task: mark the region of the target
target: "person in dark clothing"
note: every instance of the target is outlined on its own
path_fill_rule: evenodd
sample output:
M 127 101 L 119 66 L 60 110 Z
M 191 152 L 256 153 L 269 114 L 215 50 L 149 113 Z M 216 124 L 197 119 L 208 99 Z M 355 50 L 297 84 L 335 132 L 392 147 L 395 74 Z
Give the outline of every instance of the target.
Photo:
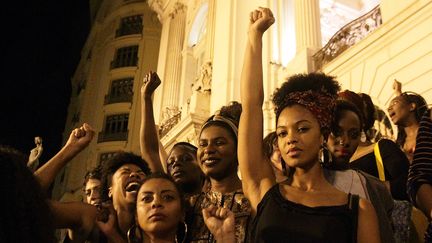
M 382 139 L 373 145 L 378 147 L 371 152 L 355 160 L 350 162 L 350 168 L 363 171 L 382 180 L 390 191 L 393 198 L 400 200 L 407 200 L 408 198 L 406 191 L 406 184 L 407 180 L 409 163 L 405 155 L 395 143 L 388 139 Z M 384 172 L 381 177 L 378 168 L 381 159 Z
M 412 203 L 422 211 L 429 220 L 429 224 L 425 236 L 425 242 L 429 243 L 432 242 L 432 168 L 432 113 L 430 109 L 425 112 L 425 113 L 420 122 L 420 125 L 416 142 L 416 149 L 414 153 L 413 163 L 411 165 L 409 169 L 409 173 L 407 187 L 408 194 Z
M 164 172 L 172 176 L 174 180 L 178 183 L 186 195 L 187 199 L 192 196 L 200 193 L 205 183 L 205 177 L 198 164 L 197 155 L 197 147 L 187 142 L 178 142 L 174 144 L 168 154 L 167 153 L 159 140 L 158 133 L 154 118 L 153 109 L 152 97 L 155 91 L 161 83 L 157 73 L 150 71 L 144 78 L 141 88 L 141 114 L 140 137 L 140 149 L 142 158 L 148 162 L 152 172 Z
M 413 156 L 415 150 L 416 140 L 420 119 L 427 109 L 427 104 L 424 98 L 420 95 L 416 93 L 412 92 L 401 92 L 401 84 L 397 81 L 395 81 L 394 86 L 397 96 L 393 98 L 387 110 L 391 120 L 398 128 L 398 133 L 397 137 L 396 142 L 401 148 L 405 153 L 409 161 L 412 162 Z
M 354 151 L 355 151 L 353 155 L 350 151 L 351 156 L 349 159 L 349 167 L 353 169 L 357 169 L 367 173 L 380 179 L 390 191 L 393 198 L 399 200 L 407 200 L 406 187 L 406 183 L 408 172 L 409 163 L 403 152 L 400 149 L 394 142 L 388 139 L 382 139 L 373 144 L 370 140 L 369 133 L 363 131 L 369 131 L 373 125 L 375 120 L 372 114 L 371 110 L 374 106 L 370 98 L 365 100 L 370 101 L 365 103 L 358 94 L 348 90 L 339 93 L 339 99 L 349 102 L 357 109 L 355 109 L 348 105 L 341 104 L 341 109 L 350 110 L 356 113 L 361 122 L 360 133 L 365 136 L 365 141 L 359 141 L 358 145 L 353 147 Z M 346 145 L 353 145 L 358 143 L 346 143 Z
M 270 164 L 263 151 L 262 141 L 263 127 L 263 114 L 262 107 L 264 98 L 262 60 L 262 38 L 265 31 L 273 24 L 275 20 L 271 11 L 266 8 L 260 8 L 250 13 L 250 19 L 247 43 L 240 85 L 243 108 L 239 128 L 238 156 L 244 192 L 251 203 L 254 219 L 251 240 L 257 242 L 380 242 L 376 212 L 370 202 L 340 191 L 327 182 L 319 160 L 319 154 L 328 155 L 325 144 L 329 132 L 339 85 L 332 77 L 317 73 L 295 75 L 289 78 L 273 95 L 276 117 L 276 131 L 278 138 L 278 145 L 282 158 L 289 168 L 289 179 L 282 183 L 277 183 Z M 324 156 L 325 161 L 329 158 Z

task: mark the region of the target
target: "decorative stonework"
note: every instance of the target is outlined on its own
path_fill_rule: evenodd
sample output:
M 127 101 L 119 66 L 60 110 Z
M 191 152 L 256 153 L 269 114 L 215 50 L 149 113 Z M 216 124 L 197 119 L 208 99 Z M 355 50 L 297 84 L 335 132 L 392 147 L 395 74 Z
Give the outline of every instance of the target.
M 200 73 L 198 77 L 195 79 L 195 83 L 193 85 L 193 91 L 203 92 L 203 93 L 207 92 L 209 93 L 211 92 L 212 72 L 212 62 L 208 59 L 201 67 Z
M 354 20 L 346 25 L 335 34 L 324 47 L 313 56 L 315 63 L 317 69 L 321 69 L 323 65 L 329 62 L 335 58 L 347 49 L 366 37 L 368 34 L 378 28 L 382 23 L 381 13 L 379 5 L 366 14 Z
M 150 8 L 155 11 L 158 15 L 162 15 L 163 11 L 163 4 L 162 0 L 148 0 L 147 2 Z
M 174 107 L 165 107 L 165 108 L 162 113 L 162 117 L 161 124 L 159 128 L 159 136 L 161 137 L 165 136 L 168 132 L 170 130 L 180 121 L 181 117 L 181 111 L 178 107 L 172 106 Z
M 181 13 L 185 13 L 187 8 L 185 5 L 179 2 L 176 2 L 174 5 L 173 9 L 170 13 L 169 15 L 173 20 L 177 14 Z

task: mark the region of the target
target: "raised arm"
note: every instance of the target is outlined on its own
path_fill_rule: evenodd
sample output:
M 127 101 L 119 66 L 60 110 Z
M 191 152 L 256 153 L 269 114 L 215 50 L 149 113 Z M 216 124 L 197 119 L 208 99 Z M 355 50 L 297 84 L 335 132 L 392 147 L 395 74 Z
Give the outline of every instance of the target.
M 41 156 L 43 151 L 42 138 L 40 137 L 35 137 L 35 148 L 32 149 L 30 153 L 29 158 L 27 165 L 33 173 L 36 170 L 39 164 L 39 159 Z
M 54 180 L 56 176 L 63 167 L 81 151 L 88 146 L 94 135 L 94 131 L 91 126 L 85 123 L 79 128 L 77 128 L 72 131 L 68 140 L 63 148 L 52 158 L 36 171 L 34 174 L 38 180 L 42 188 L 42 189 L 46 191 Z
M 401 82 L 397 81 L 399 80 L 394 79 L 393 86 L 392 86 L 394 93 L 395 96 L 398 96 L 402 94 L 402 86 Z
M 73 242 L 85 242 L 89 238 L 90 234 L 95 226 L 97 215 L 97 211 L 96 207 L 91 205 L 80 202 L 69 202 L 65 203 L 63 202 L 49 201 L 50 210 L 53 216 L 54 222 L 54 227 L 58 229 L 67 228 L 71 230 L 69 236 Z
M 152 172 L 164 172 L 159 155 L 159 140 L 155 123 L 153 112 L 152 96 L 154 92 L 161 82 L 157 74 L 153 72 L 149 72 L 145 77 L 141 89 L 141 115 L 140 138 L 140 146 L 141 156 L 148 164 Z
M 238 158 L 242 179 L 243 191 L 251 203 L 253 211 L 256 212 L 257 206 L 267 191 L 276 183 L 274 175 L 270 164 L 265 157 L 262 149 L 263 131 L 263 113 L 262 108 L 264 96 L 263 89 L 262 50 L 262 37 L 264 33 L 274 22 L 274 18 L 271 11 L 266 8 L 260 8 L 250 13 L 250 22 L 249 26 L 248 37 L 241 76 L 241 94 L 242 112 L 239 127 Z

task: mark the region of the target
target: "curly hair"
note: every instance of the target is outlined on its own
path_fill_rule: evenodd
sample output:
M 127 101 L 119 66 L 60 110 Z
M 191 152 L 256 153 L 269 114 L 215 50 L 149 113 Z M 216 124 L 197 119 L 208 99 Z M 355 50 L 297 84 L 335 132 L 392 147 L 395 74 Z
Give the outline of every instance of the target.
M 85 188 L 86 185 L 89 180 L 92 179 L 101 180 L 102 178 L 102 170 L 101 166 L 97 166 L 91 170 L 87 172 L 84 178 L 83 187 Z
M 200 135 L 205 128 L 212 125 L 218 126 L 224 128 L 229 131 L 236 144 L 237 142 L 237 137 L 238 127 L 242 110 L 242 107 L 240 103 L 236 101 L 232 101 L 229 105 L 221 107 L 221 109 L 215 112 L 215 114 L 208 118 L 201 128 Z M 219 116 L 225 119 L 217 119 L 218 115 Z
M 101 193 L 101 197 L 103 201 L 109 200 L 108 194 L 109 188 L 111 185 L 111 180 L 114 173 L 122 166 L 126 164 L 133 164 L 137 166 L 148 176 L 151 172 L 151 171 L 146 161 L 145 161 L 139 156 L 129 152 L 120 151 L 115 154 L 109 159 L 101 165 L 102 167 Z
M 242 110 L 242 104 L 236 101 L 232 101 L 226 106 L 222 106 L 220 110 L 217 112 L 218 114 L 227 118 L 229 118 L 234 121 L 238 127 Z
M 291 76 L 287 81 L 283 83 L 281 87 L 275 90 L 272 97 L 272 101 L 275 107 L 276 121 L 278 120 L 280 114 L 286 107 L 291 106 L 299 103 L 295 100 L 288 97 L 295 92 L 314 92 L 328 98 L 326 101 L 333 101 L 329 103 L 333 103 L 336 99 L 341 86 L 339 84 L 335 79 L 335 77 L 326 75 L 322 73 L 310 73 L 308 74 L 299 74 Z M 322 112 L 325 119 L 330 119 L 333 115 L 334 111 L 334 107 L 327 107 L 326 108 L 327 104 L 319 104 L 319 100 L 313 100 L 315 106 L 321 106 L 321 109 L 329 109 L 325 112 Z M 317 116 L 319 114 L 313 114 Z M 328 104 L 330 106 L 334 105 Z
M 46 202 L 46 198 L 38 182 L 26 165 L 27 159 L 21 152 L 9 147 L 0 146 L 0 166 L 1 194 L 8 198 L 3 199 L 4 207 L 0 214 L 1 221 L 0 224 L 0 240 L 6 242 L 55 242 L 53 220 L 48 204 Z

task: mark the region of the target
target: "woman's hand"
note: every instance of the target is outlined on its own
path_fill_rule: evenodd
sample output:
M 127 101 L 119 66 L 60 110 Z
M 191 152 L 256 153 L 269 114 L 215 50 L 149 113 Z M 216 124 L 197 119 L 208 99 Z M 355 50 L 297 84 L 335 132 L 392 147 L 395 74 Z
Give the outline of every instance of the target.
M 397 80 L 395 78 L 392 86 L 394 92 L 396 96 L 398 96 L 402 94 L 402 86 L 401 82 L 400 82 Z
M 83 123 L 82 127 L 77 128 L 72 131 L 66 144 L 63 149 L 70 149 L 73 151 L 74 155 L 80 152 L 86 148 L 94 137 L 95 132 L 92 127 L 88 124 L 87 123 Z
M 265 8 L 259 7 L 259 8 L 255 10 L 250 13 L 250 20 L 249 31 L 252 32 L 257 33 L 261 35 L 275 22 L 275 19 L 270 9 L 269 8 Z
M 213 206 L 209 206 L 209 207 L 202 210 L 204 221 L 211 233 L 214 235 L 217 242 L 236 242 L 235 235 L 235 222 L 234 213 L 229 210 L 229 209 L 218 207 Z
M 143 82 L 141 88 L 141 94 L 143 98 L 149 97 L 153 94 L 156 89 L 161 83 L 161 81 L 156 72 L 151 71 L 144 77 Z

